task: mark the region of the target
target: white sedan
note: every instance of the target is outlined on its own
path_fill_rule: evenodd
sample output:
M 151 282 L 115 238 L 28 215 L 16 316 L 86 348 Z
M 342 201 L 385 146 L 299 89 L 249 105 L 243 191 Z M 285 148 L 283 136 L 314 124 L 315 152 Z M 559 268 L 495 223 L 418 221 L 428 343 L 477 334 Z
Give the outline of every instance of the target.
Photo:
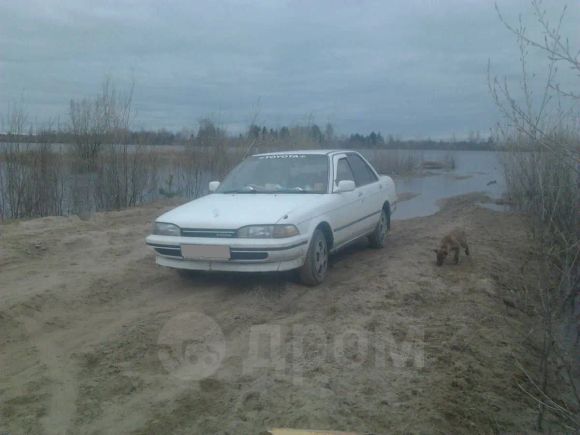
M 245 159 L 220 183 L 216 181 L 209 183 L 210 194 L 182 205 L 160 216 L 154 224 L 153 233 L 145 241 L 155 250 L 157 264 L 177 269 L 249 272 L 281 271 L 298 269 L 301 281 L 308 285 L 317 285 L 323 281 L 327 273 L 328 255 L 362 237 L 368 237 L 371 247 L 383 248 L 396 202 L 395 184 L 390 177 L 378 174 L 370 164 L 357 152 L 340 150 L 311 150 L 260 154 Z

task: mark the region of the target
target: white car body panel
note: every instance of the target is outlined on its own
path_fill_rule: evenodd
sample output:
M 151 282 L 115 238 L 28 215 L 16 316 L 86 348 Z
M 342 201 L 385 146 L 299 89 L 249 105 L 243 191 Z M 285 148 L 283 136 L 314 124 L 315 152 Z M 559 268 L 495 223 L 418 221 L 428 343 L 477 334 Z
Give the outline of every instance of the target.
M 304 262 L 312 235 L 317 227 L 322 224 L 331 228 L 333 241 L 331 251 L 335 251 L 354 240 L 367 235 L 376 227 L 384 204 L 389 203 L 391 215 L 395 209 L 397 197 L 393 180 L 389 177 L 380 175 L 368 164 L 378 178 L 376 182 L 361 186 L 350 192 L 334 192 L 336 168 L 335 163 L 342 156 L 351 153 L 361 156 L 353 151 L 339 151 L 310 150 L 273 153 L 267 155 L 303 154 L 323 154 L 329 156 L 329 193 L 265 193 L 247 194 L 213 193 L 182 205 L 160 216 L 156 221 L 176 225 L 181 228 L 182 236 L 149 235 L 145 241 L 157 251 L 157 263 L 163 266 L 181 269 L 258 272 L 291 270 L 300 267 Z M 253 239 L 235 237 L 235 230 L 248 225 L 267 225 L 271 224 L 294 224 L 298 229 L 300 234 L 287 238 Z M 186 244 L 207 245 L 225 245 L 230 248 L 231 256 L 230 260 L 184 259 L 181 255 L 181 246 Z
M 156 221 L 175 224 L 181 228 L 199 228 L 236 229 L 247 225 L 262 224 L 274 224 L 279 222 L 285 215 L 298 207 L 309 207 L 316 204 L 318 194 L 307 195 L 293 194 L 231 194 L 213 193 L 182 205 L 160 216 Z

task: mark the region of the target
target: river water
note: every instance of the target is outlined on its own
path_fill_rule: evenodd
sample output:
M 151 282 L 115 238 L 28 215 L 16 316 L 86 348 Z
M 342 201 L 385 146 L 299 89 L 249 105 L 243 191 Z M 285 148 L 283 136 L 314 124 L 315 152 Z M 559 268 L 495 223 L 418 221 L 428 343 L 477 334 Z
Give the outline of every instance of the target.
M 430 215 L 438 211 L 438 200 L 473 192 L 482 192 L 495 199 L 501 197 L 505 190 L 505 183 L 501 166 L 499 153 L 491 151 L 453 151 L 452 155 L 455 161 L 455 169 L 448 171 L 430 171 L 428 175 L 395 178 L 397 193 L 412 193 L 418 195 L 411 199 L 399 203 L 393 219 L 406 219 Z M 441 151 L 429 150 L 423 152 L 423 159 L 431 161 L 443 161 L 449 151 Z M 501 210 L 501 207 L 486 203 L 485 206 Z

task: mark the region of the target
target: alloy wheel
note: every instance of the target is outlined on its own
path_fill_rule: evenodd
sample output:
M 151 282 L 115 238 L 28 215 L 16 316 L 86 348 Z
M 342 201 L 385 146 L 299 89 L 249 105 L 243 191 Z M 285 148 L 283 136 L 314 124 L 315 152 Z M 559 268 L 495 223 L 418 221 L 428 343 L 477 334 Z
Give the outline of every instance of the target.
M 314 258 L 314 269 L 316 274 L 319 278 L 324 276 L 326 272 L 328 264 L 328 253 L 326 243 L 324 239 L 319 239 L 315 245 Z

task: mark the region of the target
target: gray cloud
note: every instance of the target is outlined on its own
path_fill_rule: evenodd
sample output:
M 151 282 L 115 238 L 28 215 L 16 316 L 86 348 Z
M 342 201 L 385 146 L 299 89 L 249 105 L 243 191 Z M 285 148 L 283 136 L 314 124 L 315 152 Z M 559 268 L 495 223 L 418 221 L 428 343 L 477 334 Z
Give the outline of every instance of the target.
M 485 0 L 421 0 L 403 1 L 341 0 L 283 0 L 166 1 L 141 0 L 123 1 L 34 0 L 0 3 L 0 102 L 22 102 L 35 119 L 42 120 L 59 115 L 65 119 L 69 99 L 95 94 L 104 76 L 109 75 L 122 87 L 135 79 L 136 128 L 169 128 L 194 127 L 198 118 L 212 114 L 233 132 L 245 127 L 256 111 L 260 122 L 275 125 L 299 123 L 309 117 L 320 123 L 333 122 L 339 132 L 379 130 L 385 134 L 408 136 L 442 136 L 476 130 L 487 132 L 497 115 L 487 90 L 486 69 L 489 58 L 497 72 L 514 78 L 519 69 L 516 43 L 497 19 L 492 2 Z M 498 3 L 508 18 L 516 20 L 519 11 L 530 19 L 526 0 L 503 0 Z M 573 43 L 579 41 L 580 8 L 570 8 L 565 31 Z M 554 0 L 545 6 L 556 16 L 563 3 Z

